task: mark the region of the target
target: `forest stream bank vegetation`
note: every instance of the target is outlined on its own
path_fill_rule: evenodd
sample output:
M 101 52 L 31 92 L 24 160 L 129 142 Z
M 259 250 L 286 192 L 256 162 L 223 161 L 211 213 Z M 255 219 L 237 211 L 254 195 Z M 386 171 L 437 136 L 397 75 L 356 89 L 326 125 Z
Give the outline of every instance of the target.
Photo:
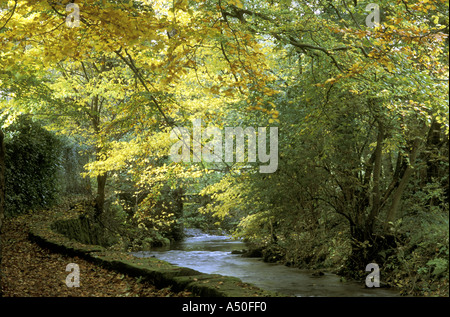
M 401 288 L 403 295 L 448 296 L 449 258 L 448 0 L 379 0 L 380 23 L 371 28 L 366 23 L 368 1 L 214 0 L 147 1 L 143 0 L 106 1 L 78 0 L 78 27 L 66 22 L 68 1 L 0 0 L 0 114 L 1 132 L 0 171 L 0 233 L 4 217 L 14 217 L 62 203 L 99 231 L 98 244 L 122 250 L 144 250 L 183 239 L 183 227 L 222 231 L 244 240 L 266 260 L 296 267 L 330 270 L 348 278 L 364 280 L 368 263 L 378 263 L 384 284 Z M 174 128 L 185 127 L 190 131 L 194 119 L 202 119 L 203 150 L 215 143 L 208 126 L 223 130 L 227 127 L 278 127 L 278 165 L 275 173 L 259 173 L 260 163 L 251 161 L 246 150 L 244 163 L 234 160 L 175 162 L 170 157 L 171 146 L 177 141 L 170 137 Z M 196 146 L 194 137 L 190 136 L 191 150 Z

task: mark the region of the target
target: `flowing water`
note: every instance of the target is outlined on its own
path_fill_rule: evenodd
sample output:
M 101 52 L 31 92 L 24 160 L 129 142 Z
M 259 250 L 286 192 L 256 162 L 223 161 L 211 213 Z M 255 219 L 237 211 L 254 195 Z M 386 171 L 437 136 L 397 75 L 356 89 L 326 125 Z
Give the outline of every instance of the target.
M 150 251 L 135 252 L 134 255 L 140 257 L 155 257 L 178 266 L 191 268 L 203 273 L 218 274 L 237 277 L 246 282 L 267 290 L 275 291 L 290 296 L 315 296 L 338 297 L 348 296 L 357 297 L 369 296 L 386 297 L 399 296 L 398 292 L 390 289 L 380 288 L 366 288 L 364 284 L 351 281 L 341 282 L 339 276 L 329 273 L 316 277 L 311 274 L 315 271 L 297 269 L 278 264 L 266 263 L 258 258 L 247 258 L 237 254 L 230 254 L 234 250 L 241 250 L 247 248 L 243 242 L 234 240 L 222 235 L 209 235 L 195 229 L 186 229 L 187 236 L 184 241 L 170 247 L 157 249 Z

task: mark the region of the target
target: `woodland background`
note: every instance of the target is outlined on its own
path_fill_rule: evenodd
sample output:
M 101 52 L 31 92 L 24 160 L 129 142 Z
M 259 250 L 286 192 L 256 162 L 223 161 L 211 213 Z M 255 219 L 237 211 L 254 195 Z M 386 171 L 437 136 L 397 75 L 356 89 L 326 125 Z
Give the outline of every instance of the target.
M 348 277 L 361 278 L 368 263 L 379 262 L 386 283 L 402 288 L 403 294 L 448 296 L 449 240 L 448 27 L 448 0 L 379 0 L 380 24 L 371 28 L 366 25 L 368 1 L 300 0 L 191 0 L 75 1 L 79 8 L 79 27 L 66 23 L 67 15 L 75 22 L 74 10 L 65 11 L 69 1 L 0 1 L 0 6 L 0 65 L 1 179 L 0 228 L 4 218 L 41 210 L 75 197 L 71 208 L 96 222 L 104 234 L 103 244 L 113 249 L 140 250 L 182 239 L 184 226 L 224 231 L 249 242 L 267 260 L 299 267 L 330 268 Z M 204 126 L 231 127 L 279 127 L 279 166 L 274 174 L 260 174 L 256 163 L 174 163 L 169 159 L 170 131 L 176 127 L 189 127 L 193 118 L 201 118 Z

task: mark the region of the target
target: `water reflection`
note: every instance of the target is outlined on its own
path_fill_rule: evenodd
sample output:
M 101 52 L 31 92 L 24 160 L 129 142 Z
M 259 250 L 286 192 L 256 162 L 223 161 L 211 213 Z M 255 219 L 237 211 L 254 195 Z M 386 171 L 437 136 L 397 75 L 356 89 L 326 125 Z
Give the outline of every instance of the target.
M 179 266 L 191 268 L 204 273 L 225 275 L 238 277 L 243 281 L 267 290 L 276 291 L 289 296 L 323 296 L 332 297 L 353 296 L 357 297 L 368 296 L 386 297 L 399 296 L 397 292 L 389 289 L 367 288 L 362 284 L 354 282 L 341 282 L 339 276 L 330 273 L 317 277 L 312 275 L 313 271 L 296 269 L 277 264 L 266 263 L 256 258 L 245 258 L 235 254 L 231 254 L 231 251 L 245 248 L 245 243 L 233 240 L 226 236 L 216 235 L 210 235 L 194 230 L 190 230 L 186 239 L 182 242 L 168 248 L 132 253 L 136 256 L 143 257 L 153 256 Z

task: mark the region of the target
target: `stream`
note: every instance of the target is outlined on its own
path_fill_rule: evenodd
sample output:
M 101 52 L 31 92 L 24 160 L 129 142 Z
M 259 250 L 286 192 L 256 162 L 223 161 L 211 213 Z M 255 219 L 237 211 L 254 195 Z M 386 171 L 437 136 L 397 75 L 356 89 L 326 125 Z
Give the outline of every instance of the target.
M 196 229 L 186 229 L 187 237 L 181 242 L 166 248 L 160 248 L 149 251 L 134 252 L 133 255 L 140 257 L 148 257 L 152 256 L 178 266 L 191 268 L 204 273 L 238 277 L 243 281 L 264 289 L 278 292 L 287 296 L 351 297 L 390 297 L 399 296 L 398 292 L 390 289 L 382 288 L 366 288 L 364 284 L 353 281 L 341 282 L 338 274 L 326 273 L 322 276 L 312 276 L 313 270 L 305 270 L 272 263 L 267 263 L 258 258 L 249 258 L 236 254 L 230 254 L 234 250 L 241 250 L 246 248 L 245 243 L 231 239 L 227 236 L 206 234 Z

